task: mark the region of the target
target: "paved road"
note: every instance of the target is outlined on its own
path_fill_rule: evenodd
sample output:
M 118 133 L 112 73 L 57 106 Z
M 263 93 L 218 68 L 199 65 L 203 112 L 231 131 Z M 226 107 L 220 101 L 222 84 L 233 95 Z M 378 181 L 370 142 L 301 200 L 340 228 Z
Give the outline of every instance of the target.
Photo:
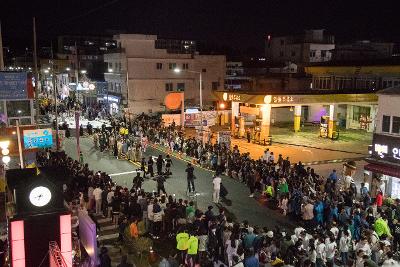
M 232 201 L 232 205 L 222 204 L 233 217 L 240 221 L 247 219 L 252 224 L 262 226 L 273 227 L 276 225 L 287 227 L 293 226 L 292 222 L 277 212 L 267 208 L 261 203 L 255 199 L 248 197 L 249 193 L 248 188 L 244 185 L 228 177 L 223 177 L 223 183 L 229 193 L 227 198 Z M 88 163 L 91 169 L 104 171 L 111 175 L 113 180 L 118 184 L 130 188 L 132 179 L 135 175 L 135 172 L 139 166 L 125 160 L 120 160 L 116 159 L 106 152 L 101 152 L 93 148 L 92 139 L 86 138 L 81 138 L 81 147 L 84 157 L 84 161 Z M 172 194 L 176 194 L 176 198 L 186 198 L 186 189 L 187 187 L 185 170 L 187 162 L 173 158 L 172 175 L 167 181 L 165 185 L 167 193 Z M 196 190 L 199 194 L 197 198 L 197 203 L 199 208 L 203 209 L 212 204 L 212 189 L 211 178 L 213 173 L 211 171 L 195 167 L 195 174 L 197 178 L 195 181 Z M 332 169 L 337 169 L 340 174 L 343 163 L 334 163 L 311 166 L 318 173 L 327 177 Z M 65 149 L 68 154 L 76 159 L 76 146 L 73 139 L 65 140 Z M 360 183 L 363 176 L 362 171 L 365 162 L 358 160 L 357 165 L 356 181 Z M 151 191 L 156 189 L 156 185 L 153 180 L 147 179 L 144 184 L 145 191 Z M 156 156 L 162 154 L 165 158 L 165 154 L 153 148 L 149 148 L 146 154 L 147 158 L 150 155 Z
M 223 182 L 229 193 L 227 198 L 233 201 L 231 205 L 222 204 L 227 210 L 228 214 L 237 220 L 242 221 L 246 219 L 253 225 L 264 226 L 271 228 L 277 225 L 288 228 L 294 226 L 288 219 L 277 212 L 269 209 L 255 199 L 248 197 L 249 193 L 248 188 L 244 185 L 228 177 L 223 177 Z M 136 174 L 128 172 L 133 172 L 139 167 L 125 160 L 119 160 L 112 157 L 107 153 L 103 153 L 93 148 L 92 140 L 88 138 L 81 138 L 81 149 L 83 153 L 85 162 L 88 163 L 91 169 L 104 171 L 112 175 L 113 180 L 118 184 L 130 187 L 132 178 Z M 165 185 L 168 194 L 176 193 L 176 198 L 186 198 L 186 190 L 187 186 L 185 169 L 187 163 L 177 159 L 173 158 L 172 175 L 167 181 Z M 201 168 L 195 167 L 195 174 L 197 178 L 195 181 L 196 190 L 199 194 L 197 197 L 197 204 L 200 209 L 206 209 L 207 206 L 212 204 L 212 172 Z M 76 159 L 76 146 L 73 139 L 65 140 L 65 149 L 68 154 Z M 156 189 L 156 185 L 154 181 L 150 180 L 146 180 L 143 188 L 147 191 L 151 191 Z M 165 157 L 165 154 L 150 147 L 146 154 L 155 156 L 161 154 Z

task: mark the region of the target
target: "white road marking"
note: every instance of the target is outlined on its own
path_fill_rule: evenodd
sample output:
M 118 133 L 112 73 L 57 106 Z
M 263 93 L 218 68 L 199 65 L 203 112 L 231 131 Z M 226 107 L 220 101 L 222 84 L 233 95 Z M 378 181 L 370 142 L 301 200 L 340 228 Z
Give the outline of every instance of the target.
M 137 170 L 133 171 L 123 172 L 119 173 L 109 174 L 110 177 L 123 175 L 127 174 L 138 173 L 136 172 L 142 173 L 142 171 L 135 171 Z

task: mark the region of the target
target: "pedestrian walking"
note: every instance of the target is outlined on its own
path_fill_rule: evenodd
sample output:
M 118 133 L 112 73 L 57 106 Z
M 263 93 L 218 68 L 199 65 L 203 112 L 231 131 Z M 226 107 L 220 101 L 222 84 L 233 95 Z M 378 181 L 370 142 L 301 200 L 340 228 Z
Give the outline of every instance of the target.
M 219 203 L 219 199 L 221 186 L 222 179 L 220 178 L 218 174 L 216 174 L 212 181 L 213 185 L 213 202 L 215 203 Z
M 191 163 L 188 163 L 187 166 L 186 170 L 185 170 L 187 174 L 187 183 L 188 187 L 187 188 L 189 193 L 194 192 L 195 192 L 195 188 L 194 181 L 195 177 L 194 173 L 194 169 Z

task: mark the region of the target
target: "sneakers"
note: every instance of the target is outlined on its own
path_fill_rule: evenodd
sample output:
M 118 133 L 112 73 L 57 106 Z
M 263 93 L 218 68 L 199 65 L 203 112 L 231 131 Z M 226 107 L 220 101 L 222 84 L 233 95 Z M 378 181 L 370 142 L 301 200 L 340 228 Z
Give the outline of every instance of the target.
M 252 198 L 254 197 L 254 194 L 250 194 L 249 197 Z

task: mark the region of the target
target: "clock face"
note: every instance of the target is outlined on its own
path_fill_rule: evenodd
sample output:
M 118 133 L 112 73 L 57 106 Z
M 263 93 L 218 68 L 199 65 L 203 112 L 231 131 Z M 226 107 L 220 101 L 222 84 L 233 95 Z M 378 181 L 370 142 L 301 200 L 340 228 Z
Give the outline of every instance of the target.
M 42 207 L 46 205 L 50 202 L 52 195 L 51 196 L 51 192 L 47 187 L 41 186 L 39 186 L 32 189 L 29 195 L 29 199 L 31 203 L 35 206 L 40 207 Z

